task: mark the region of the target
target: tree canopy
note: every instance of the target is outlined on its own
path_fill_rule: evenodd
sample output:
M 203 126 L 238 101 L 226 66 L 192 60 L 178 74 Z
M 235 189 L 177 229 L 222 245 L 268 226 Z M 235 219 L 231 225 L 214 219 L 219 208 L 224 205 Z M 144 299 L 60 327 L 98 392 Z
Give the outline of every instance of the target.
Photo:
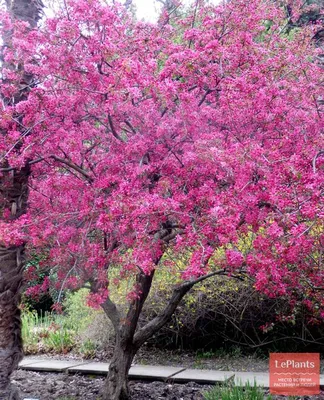
M 209 261 L 218 247 L 225 248 L 225 257 L 215 263 L 223 268 L 244 270 L 255 277 L 257 288 L 271 294 L 285 294 L 289 288 L 307 283 L 310 289 L 322 285 L 322 267 L 321 263 L 323 195 L 323 144 L 319 81 L 322 75 L 311 40 L 312 29 L 308 27 L 296 32 L 291 39 L 281 34 L 283 13 L 270 2 L 251 1 L 249 5 L 239 0 L 216 8 L 205 6 L 197 14 L 178 20 L 176 25 L 151 25 L 135 21 L 119 6 L 112 7 L 87 1 L 71 2 L 59 15 L 46 20 L 40 29 L 26 32 L 26 23 L 17 21 L 13 47 L 6 50 L 6 60 L 14 61 L 35 77 L 28 98 L 16 105 L 8 104 L 2 111 L 1 128 L 9 133 L 1 136 L 2 159 L 6 159 L 10 167 L 21 167 L 27 162 L 33 165 L 29 214 L 18 221 L 16 229 L 3 218 L 2 240 L 12 244 L 30 237 L 34 245 L 52 242 L 51 259 L 62 267 L 61 274 L 71 269 L 69 282 L 96 280 L 104 288 L 107 282 L 107 269 L 111 263 L 120 263 L 126 275 L 139 272 L 150 273 L 169 244 L 178 252 L 191 252 L 191 260 L 182 272 L 183 278 L 197 277 L 210 271 Z M 14 71 L 3 71 L 9 82 L 2 86 L 2 94 L 9 99 L 18 88 L 22 94 L 25 89 L 19 68 Z M 239 249 L 236 243 L 243 236 L 249 236 L 249 248 Z M 14 148 L 17 141 L 22 142 L 19 149 Z

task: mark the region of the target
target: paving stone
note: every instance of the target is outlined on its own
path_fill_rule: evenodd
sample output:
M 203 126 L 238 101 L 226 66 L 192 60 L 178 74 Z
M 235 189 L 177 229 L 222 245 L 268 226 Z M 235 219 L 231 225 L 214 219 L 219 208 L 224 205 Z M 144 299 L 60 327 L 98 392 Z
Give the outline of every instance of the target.
M 108 371 L 109 365 L 109 363 L 95 362 L 88 362 L 90 363 L 86 363 L 68 368 L 68 372 L 71 373 L 78 373 L 100 375 L 106 375 Z
M 166 380 L 172 377 L 173 379 L 173 375 L 178 373 L 184 370 L 184 368 L 180 367 L 161 366 L 139 365 L 135 365 L 130 368 L 129 375 L 129 379 L 149 379 L 162 380 Z
M 234 377 L 234 373 L 231 371 L 216 371 L 212 370 L 194 369 L 186 369 L 181 372 L 176 374 L 171 378 L 176 382 L 188 382 L 193 381 L 199 383 L 222 383 Z
M 30 364 L 34 364 L 39 362 L 43 362 L 44 361 L 43 359 L 27 357 L 24 357 L 22 361 L 20 361 L 18 366 L 21 367 L 26 366 Z
M 70 361 L 52 360 L 48 359 L 50 360 L 35 361 L 37 362 L 30 364 L 21 365 L 20 368 L 35 371 L 42 371 L 46 372 L 55 371 L 60 372 L 64 371 L 69 368 L 83 364 L 81 361 Z
M 249 382 L 251 384 L 249 385 L 254 385 L 255 381 L 257 386 L 261 386 L 265 388 L 269 388 L 269 373 L 255 372 L 234 372 L 235 376 L 234 381 L 237 386 L 243 386 Z

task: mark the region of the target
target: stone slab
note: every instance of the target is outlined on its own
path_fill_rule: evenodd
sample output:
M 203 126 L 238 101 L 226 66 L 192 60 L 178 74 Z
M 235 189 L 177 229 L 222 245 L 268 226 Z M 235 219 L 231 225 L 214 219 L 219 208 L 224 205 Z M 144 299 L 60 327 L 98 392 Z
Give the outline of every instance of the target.
M 134 379 L 165 380 L 170 379 L 174 375 L 184 370 L 183 367 L 159 366 L 141 365 L 135 365 L 130 368 L 129 373 L 129 378 Z
M 68 372 L 71 373 L 94 374 L 95 375 L 106 375 L 108 371 L 109 365 L 109 363 L 95 362 L 88 362 L 90 363 L 86 363 L 68 368 Z
M 50 359 L 48 360 L 37 361 L 34 363 L 22 365 L 21 364 L 20 368 L 34 371 L 38 371 L 51 372 L 51 371 L 62 372 L 68 369 L 69 368 L 83 364 L 83 362 L 81 361 L 70 361 L 52 360 Z
M 234 381 L 236 386 L 243 386 L 249 382 L 249 384 L 253 386 L 255 381 L 257 386 L 260 386 L 265 388 L 269 388 L 269 373 L 263 372 L 265 373 L 259 372 L 234 372 L 235 376 L 234 377 Z
M 176 374 L 177 375 L 172 376 L 172 380 L 176 382 L 188 382 L 193 381 L 199 383 L 213 384 L 216 383 L 223 383 L 230 379 L 234 377 L 234 373 L 231 371 L 216 371 L 212 370 L 194 369 L 186 369 L 181 372 Z
M 20 367 L 18 368 L 26 366 L 30 364 L 34 364 L 39 362 L 43 362 L 45 360 L 43 359 L 27 357 L 24 357 L 22 361 L 20 361 L 18 365 Z

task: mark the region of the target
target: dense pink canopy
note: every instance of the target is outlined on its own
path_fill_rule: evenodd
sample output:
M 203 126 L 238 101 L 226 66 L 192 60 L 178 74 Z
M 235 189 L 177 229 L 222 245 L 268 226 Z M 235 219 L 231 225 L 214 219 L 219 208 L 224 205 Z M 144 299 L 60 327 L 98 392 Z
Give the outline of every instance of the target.
M 255 287 L 269 295 L 287 295 L 323 312 L 324 304 L 322 293 L 324 274 L 323 258 L 324 244 L 323 216 L 324 164 L 323 116 L 321 103 L 323 71 L 317 64 L 318 51 L 312 41 L 312 27 L 295 30 L 288 35 L 284 33 L 284 14 L 271 0 L 233 0 L 224 6 L 201 6 L 199 10 L 169 24 L 162 19 L 155 25 L 134 21 L 121 6 L 107 7 L 96 1 L 77 0 L 68 2 L 68 7 L 55 17 L 46 20 L 41 29 L 27 33 L 24 23 L 17 23 L 13 49 L 7 49 L 6 57 L 19 61 L 36 79 L 27 101 L 1 108 L 0 128 L 11 132 L 0 137 L 0 157 L 8 160 L 10 166 L 19 167 L 31 161 L 33 170 L 29 203 L 29 213 L 14 224 L 5 218 L 1 223 L 1 239 L 9 243 L 27 240 L 35 247 L 50 246 L 50 261 L 59 268 L 59 280 L 76 287 L 84 282 L 97 280 L 98 296 L 106 296 L 108 265 L 120 265 L 120 279 L 142 270 L 149 274 L 167 248 L 190 258 L 182 272 L 183 280 L 203 275 L 216 268 L 225 268 L 231 273 L 243 271 L 255 278 Z M 14 82 L 24 90 L 18 71 L 3 71 L 10 81 L 0 89 L 8 99 L 16 90 Z M 19 139 L 23 143 L 18 153 L 13 147 Z M 4 26 L 7 30 L 10 22 L 6 20 Z

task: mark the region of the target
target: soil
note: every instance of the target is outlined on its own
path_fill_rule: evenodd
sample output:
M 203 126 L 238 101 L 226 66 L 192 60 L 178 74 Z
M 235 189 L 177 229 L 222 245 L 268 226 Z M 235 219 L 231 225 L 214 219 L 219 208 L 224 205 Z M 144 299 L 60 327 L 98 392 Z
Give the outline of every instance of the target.
M 210 352 L 200 353 L 201 354 L 179 351 L 162 350 L 155 348 L 151 349 L 147 347 L 143 346 L 137 354 L 134 360 L 135 363 L 152 365 L 181 366 L 187 368 L 210 369 L 224 371 L 245 371 L 268 372 L 269 368 L 269 359 L 265 357 L 261 358 L 254 355 L 246 356 L 234 354 L 219 354 Z
M 20 390 L 23 398 L 31 400 L 99 400 L 104 381 L 104 377 L 78 375 L 74 375 L 63 373 L 42 373 L 20 370 L 18 370 L 14 375 L 12 380 Z M 185 384 L 175 384 L 160 382 L 150 382 L 130 381 L 131 400 L 203 400 L 204 398 L 202 393 L 211 387 L 207 385 L 199 385 L 192 382 Z M 319 395 L 299 398 L 305 400 L 324 400 L 324 390 Z M 272 400 L 284 400 L 289 398 L 283 396 L 275 396 Z M 300 399 L 295 396 L 294 400 Z
M 42 373 L 19 370 L 14 375 L 12 380 L 20 390 L 23 398 L 36 400 L 72 400 L 76 399 L 89 400 L 99 400 L 104 381 L 104 377 L 96 377 L 80 375 L 73 375 L 62 373 L 57 374 L 51 373 Z M 130 381 L 131 399 L 135 400 L 203 400 L 202 392 L 208 389 L 210 386 L 193 383 L 183 384 L 170 384 L 162 382 L 148 382 Z
M 73 400 L 78 399 L 99 400 L 105 377 L 66 374 L 66 373 L 43 373 L 19 370 L 13 376 L 13 380 L 20 390 L 24 399 L 47 400 Z M 137 355 L 134 361 L 137 364 L 179 366 L 190 368 L 209 369 L 233 371 L 249 371 L 268 372 L 269 362 L 267 358 L 260 358 L 255 356 L 229 355 L 218 355 L 210 353 L 197 354 L 154 349 L 148 349 L 144 347 Z M 204 400 L 203 393 L 211 387 L 207 385 L 199 385 L 193 382 L 186 384 L 178 384 L 159 382 L 148 382 L 130 381 L 131 400 Z M 83 360 L 79 354 L 70 353 L 65 355 L 41 354 L 33 355 L 33 358 L 42 358 Z M 111 354 L 97 352 L 96 356 L 90 361 L 108 361 Z M 324 400 L 324 390 L 318 396 L 303 397 L 304 400 Z M 288 398 L 284 396 L 275 396 L 272 400 L 283 400 Z M 324 371 L 323 361 L 320 373 Z M 293 400 L 299 400 L 296 396 Z

